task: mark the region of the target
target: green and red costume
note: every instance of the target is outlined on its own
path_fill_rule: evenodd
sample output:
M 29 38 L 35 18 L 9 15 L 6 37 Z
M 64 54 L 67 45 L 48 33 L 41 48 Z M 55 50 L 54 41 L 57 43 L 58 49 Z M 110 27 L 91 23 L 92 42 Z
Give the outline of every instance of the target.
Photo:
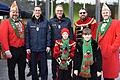
M 24 25 L 21 21 L 21 20 L 18 21 L 18 25 L 19 24 L 21 28 L 21 32 L 17 27 L 16 29 L 16 25 L 15 22 L 11 19 L 6 19 L 2 21 L 0 27 L 0 38 L 2 45 L 3 50 L 5 51 L 9 50 L 9 47 L 12 46 L 17 48 L 18 47 L 24 46 L 24 30 L 25 26 Z
M 58 66 L 58 80 L 63 80 L 64 77 L 64 80 L 71 80 L 71 75 L 72 63 L 71 65 L 72 61 L 72 60 L 74 56 L 74 54 L 76 42 L 75 42 L 72 40 L 66 39 L 68 40 L 59 39 L 61 40 L 57 40 L 56 39 L 54 48 L 53 52 L 54 50 L 53 57 L 55 58 L 59 65 Z M 62 61 L 60 62 L 58 62 L 58 59 L 59 57 L 59 61 Z
M 61 40 L 56 40 L 56 42 L 55 42 L 54 53 L 53 56 L 55 58 L 57 59 L 58 57 L 60 57 L 61 61 L 63 61 L 63 62 L 61 62 L 61 64 L 67 64 L 67 60 L 69 60 L 69 58 L 72 59 L 74 57 L 75 45 L 76 43 L 73 40 L 69 40 L 69 39 L 68 40 L 63 40 L 62 38 Z M 64 62 L 65 61 L 65 62 Z
M 77 43 L 76 46 L 77 53 L 74 55 L 74 70 L 78 70 L 78 75 L 80 80 L 85 80 L 87 79 L 90 80 L 88 79 L 93 80 L 97 80 L 97 71 L 100 72 L 102 71 L 102 59 L 100 48 L 99 48 L 97 43 L 96 41 L 92 39 L 88 41 L 86 41 L 83 39 L 82 41 Z
M 102 61 L 103 65 L 102 63 L 103 73 L 104 73 L 103 76 L 105 78 L 114 78 L 118 77 L 119 69 L 119 54 L 118 49 L 120 45 L 120 21 L 116 20 L 112 20 L 111 18 L 107 21 L 109 22 L 103 23 L 105 22 L 101 22 L 99 26 L 98 25 L 96 40 L 97 40 L 99 45 L 101 49 L 102 57 L 103 60 Z M 106 24 L 105 28 L 104 25 L 104 24 Z M 104 30 L 103 28 L 104 26 Z
M 74 23 L 75 27 L 74 40 L 76 41 L 80 41 L 82 38 L 82 30 L 87 27 L 91 29 L 92 31 L 92 36 L 94 40 L 96 36 L 96 33 L 97 27 L 96 20 L 93 18 L 87 17 L 86 20 L 83 21 L 80 19 Z

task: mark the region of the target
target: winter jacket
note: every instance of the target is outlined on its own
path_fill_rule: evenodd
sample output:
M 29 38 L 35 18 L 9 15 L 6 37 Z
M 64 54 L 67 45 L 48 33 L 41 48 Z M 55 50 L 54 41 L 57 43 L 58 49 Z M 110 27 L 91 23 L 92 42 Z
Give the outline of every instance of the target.
M 45 51 L 47 46 L 50 46 L 51 38 L 51 30 L 48 24 L 48 20 L 46 19 L 42 16 L 37 20 L 33 15 L 33 18 L 32 19 L 28 21 L 27 26 L 25 31 L 26 35 L 25 33 L 26 39 L 26 48 L 29 49 L 31 49 L 34 53 L 34 51 L 37 52 L 41 51 Z
M 73 39 L 73 28 L 71 26 L 71 22 L 69 18 L 65 17 L 65 15 L 63 15 L 61 20 L 59 20 L 56 16 L 55 14 L 54 18 L 53 18 L 49 20 L 49 24 L 51 27 L 51 35 L 52 35 L 51 39 L 52 37 L 51 41 L 53 46 L 54 46 L 55 40 L 61 39 L 62 38 L 60 33 L 62 28 L 68 28 L 70 31 L 70 39 Z

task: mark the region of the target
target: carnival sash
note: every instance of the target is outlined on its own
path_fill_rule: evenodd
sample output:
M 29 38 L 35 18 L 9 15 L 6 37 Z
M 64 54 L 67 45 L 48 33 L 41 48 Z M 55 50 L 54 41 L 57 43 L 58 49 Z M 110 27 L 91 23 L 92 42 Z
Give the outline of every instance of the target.
M 14 29 L 16 36 L 20 38 L 24 38 L 24 30 L 22 30 L 22 23 L 21 22 L 19 18 L 18 17 L 18 21 L 20 21 L 20 22 L 17 23 L 20 25 L 16 25 L 14 21 L 10 18 L 9 19 L 11 24 L 13 29 Z M 19 24 L 21 23 L 21 25 Z
M 105 22 L 101 22 L 99 26 L 98 27 L 96 35 L 96 41 L 99 42 L 99 41 L 98 37 L 103 38 L 111 23 L 112 22 L 112 18 L 110 18 L 109 21 L 108 21 L 106 26 L 104 27 L 104 31 L 101 30 L 102 24 Z

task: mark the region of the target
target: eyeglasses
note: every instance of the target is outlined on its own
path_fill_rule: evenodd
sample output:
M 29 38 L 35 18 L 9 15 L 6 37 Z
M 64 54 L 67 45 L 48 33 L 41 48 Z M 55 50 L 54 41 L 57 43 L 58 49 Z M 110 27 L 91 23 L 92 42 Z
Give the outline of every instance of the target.
M 87 12 L 81 12 L 78 14 L 85 14 Z

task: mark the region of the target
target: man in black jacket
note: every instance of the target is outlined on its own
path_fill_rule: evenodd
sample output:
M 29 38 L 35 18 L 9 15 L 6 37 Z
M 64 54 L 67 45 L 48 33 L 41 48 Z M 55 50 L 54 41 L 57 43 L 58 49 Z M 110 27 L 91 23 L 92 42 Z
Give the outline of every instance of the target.
M 52 43 L 51 47 L 53 48 L 55 44 L 55 40 L 61 39 L 61 34 L 60 33 L 62 28 L 68 28 L 70 32 L 70 38 L 73 39 L 73 28 L 71 26 L 71 22 L 69 18 L 65 17 L 63 10 L 63 6 L 61 5 L 57 5 L 55 9 L 55 16 L 54 17 L 50 19 L 49 23 L 51 27 L 51 32 L 52 38 L 51 36 L 52 40 L 51 38 L 51 45 Z M 53 80 L 56 80 L 57 76 L 56 75 L 57 70 L 56 72 L 57 68 L 57 64 L 56 60 L 52 57 L 52 68 Z
M 41 80 L 47 80 L 48 73 L 47 62 L 47 52 L 49 52 L 50 48 L 51 36 L 50 38 L 51 34 L 51 31 L 49 25 L 48 27 L 48 22 L 42 15 L 41 8 L 38 6 L 37 5 L 34 9 L 33 16 L 31 20 L 29 21 L 28 21 L 26 29 L 26 48 L 27 54 L 31 54 L 31 58 L 32 70 L 32 80 L 39 80 L 37 74 L 37 59 L 36 59 L 38 55 L 40 56 L 40 60 L 41 74 Z

